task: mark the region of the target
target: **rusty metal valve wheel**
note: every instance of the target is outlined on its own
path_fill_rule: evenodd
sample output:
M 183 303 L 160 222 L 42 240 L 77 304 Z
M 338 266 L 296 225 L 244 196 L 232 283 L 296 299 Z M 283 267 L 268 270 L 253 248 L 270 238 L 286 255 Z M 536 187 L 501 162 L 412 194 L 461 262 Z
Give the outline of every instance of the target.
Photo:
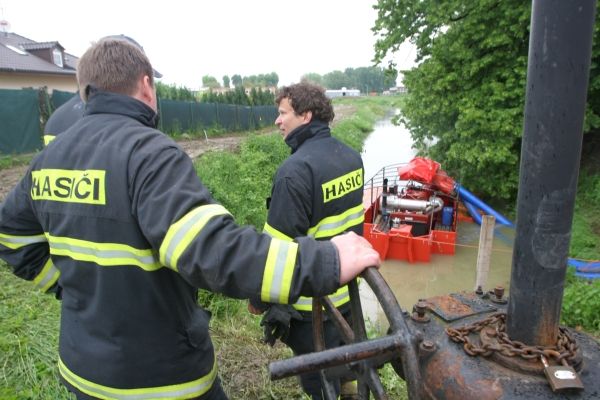
M 350 326 L 328 298 L 313 299 L 313 327 L 315 352 L 271 363 L 269 369 L 271 379 L 275 380 L 308 372 L 320 371 L 326 400 L 336 400 L 333 386 L 327 379 L 324 370 L 346 364 L 355 372 L 358 380 L 359 399 L 368 399 L 370 391 L 376 400 L 384 400 L 388 399 L 376 369 L 387 362 L 391 362 L 397 373 L 402 373 L 403 378 L 407 383 L 409 399 L 414 400 L 421 398 L 420 374 L 417 351 L 419 338 L 412 334 L 405 320 L 401 309 L 391 290 L 377 269 L 369 267 L 361 276 L 373 291 L 385 314 L 390 326 L 387 336 L 368 340 L 367 337 L 358 288 L 356 280 L 349 283 L 349 289 L 353 327 Z M 323 334 L 323 315 L 321 305 L 326 310 L 347 344 L 343 346 L 325 350 Z

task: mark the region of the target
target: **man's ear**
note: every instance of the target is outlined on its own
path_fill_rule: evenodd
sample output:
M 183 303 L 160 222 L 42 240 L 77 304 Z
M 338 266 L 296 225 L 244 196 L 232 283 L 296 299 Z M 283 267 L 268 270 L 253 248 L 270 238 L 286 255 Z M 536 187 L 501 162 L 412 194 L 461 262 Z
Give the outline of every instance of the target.
M 302 123 L 305 124 L 311 122 L 312 118 L 312 111 L 307 111 L 302 114 L 301 115 L 302 119 Z
M 154 91 L 154 87 L 152 83 L 152 78 L 146 75 L 144 75 L 140 83 L 140 90 L 139 94 L 141 97 L 140 101 L 141 100 L 146 103 L 148 104 L 152 102 L 153 101 Z

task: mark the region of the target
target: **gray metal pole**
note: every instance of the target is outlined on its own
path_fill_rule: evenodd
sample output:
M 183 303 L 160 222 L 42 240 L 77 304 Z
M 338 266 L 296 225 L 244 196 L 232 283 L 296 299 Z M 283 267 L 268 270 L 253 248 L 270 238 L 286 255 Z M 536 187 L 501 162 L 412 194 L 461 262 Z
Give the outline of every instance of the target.
M 507 318 L 507 332 L 510 338 L 531 345 L 551 346 L 556 344 L 570 239 L 583 135 L 582 131 L 588 82 L 596 4 L 596 0 L 533 0 L 523 136 L 521 153 L 520 178 L 517 208 L 517 222 Z

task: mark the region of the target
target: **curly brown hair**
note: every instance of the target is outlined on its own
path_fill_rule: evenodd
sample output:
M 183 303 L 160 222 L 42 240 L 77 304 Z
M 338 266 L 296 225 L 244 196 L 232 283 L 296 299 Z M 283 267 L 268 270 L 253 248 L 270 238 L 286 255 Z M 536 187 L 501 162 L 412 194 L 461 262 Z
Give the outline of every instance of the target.
M 277 106 L 286 97 L 297 116 L 304 113 L 311 110 L 313 118 L 328 123 L 332 121 L 335 115 L 331 101 L 325 94 L 325 89 L 318 85 L 305 81 L 300 82 L 300 83 L 282 87 L 279 92 L 276 100 Z

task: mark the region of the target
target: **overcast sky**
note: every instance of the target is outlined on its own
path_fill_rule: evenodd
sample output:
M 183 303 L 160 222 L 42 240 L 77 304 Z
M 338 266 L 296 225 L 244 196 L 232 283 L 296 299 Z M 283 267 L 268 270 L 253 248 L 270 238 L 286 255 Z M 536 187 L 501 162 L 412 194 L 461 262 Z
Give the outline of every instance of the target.
M 282 85 L 298 82 L 303 74 L 313 72 L 323 74 L 333 71 L 372 65 L 375 39 L 371 30 L 376 19 L 376 12 L 372 7 L 377 0 L 182 0 L 158 1 L 118 0 L 80 1 L 69 0 L 0 0 L 0 20 L 9 21 L 10 31 L 35 41 L 58 41 L 68 53 L 80 57 L 94 40 L 107 35 L 124 34 L 132 37 L 142 45 L 156 70 L 163 74 L 162 83 L 182 85 L 194 89 L 201 86 L 202 75 L 212 75 L 220 81 L 224 75 L 240 74 L 244 76 L 276 72 Z M 409 68 L 412 64 L 414 53 L 407 44 L 393 57 L 402 68 Z

